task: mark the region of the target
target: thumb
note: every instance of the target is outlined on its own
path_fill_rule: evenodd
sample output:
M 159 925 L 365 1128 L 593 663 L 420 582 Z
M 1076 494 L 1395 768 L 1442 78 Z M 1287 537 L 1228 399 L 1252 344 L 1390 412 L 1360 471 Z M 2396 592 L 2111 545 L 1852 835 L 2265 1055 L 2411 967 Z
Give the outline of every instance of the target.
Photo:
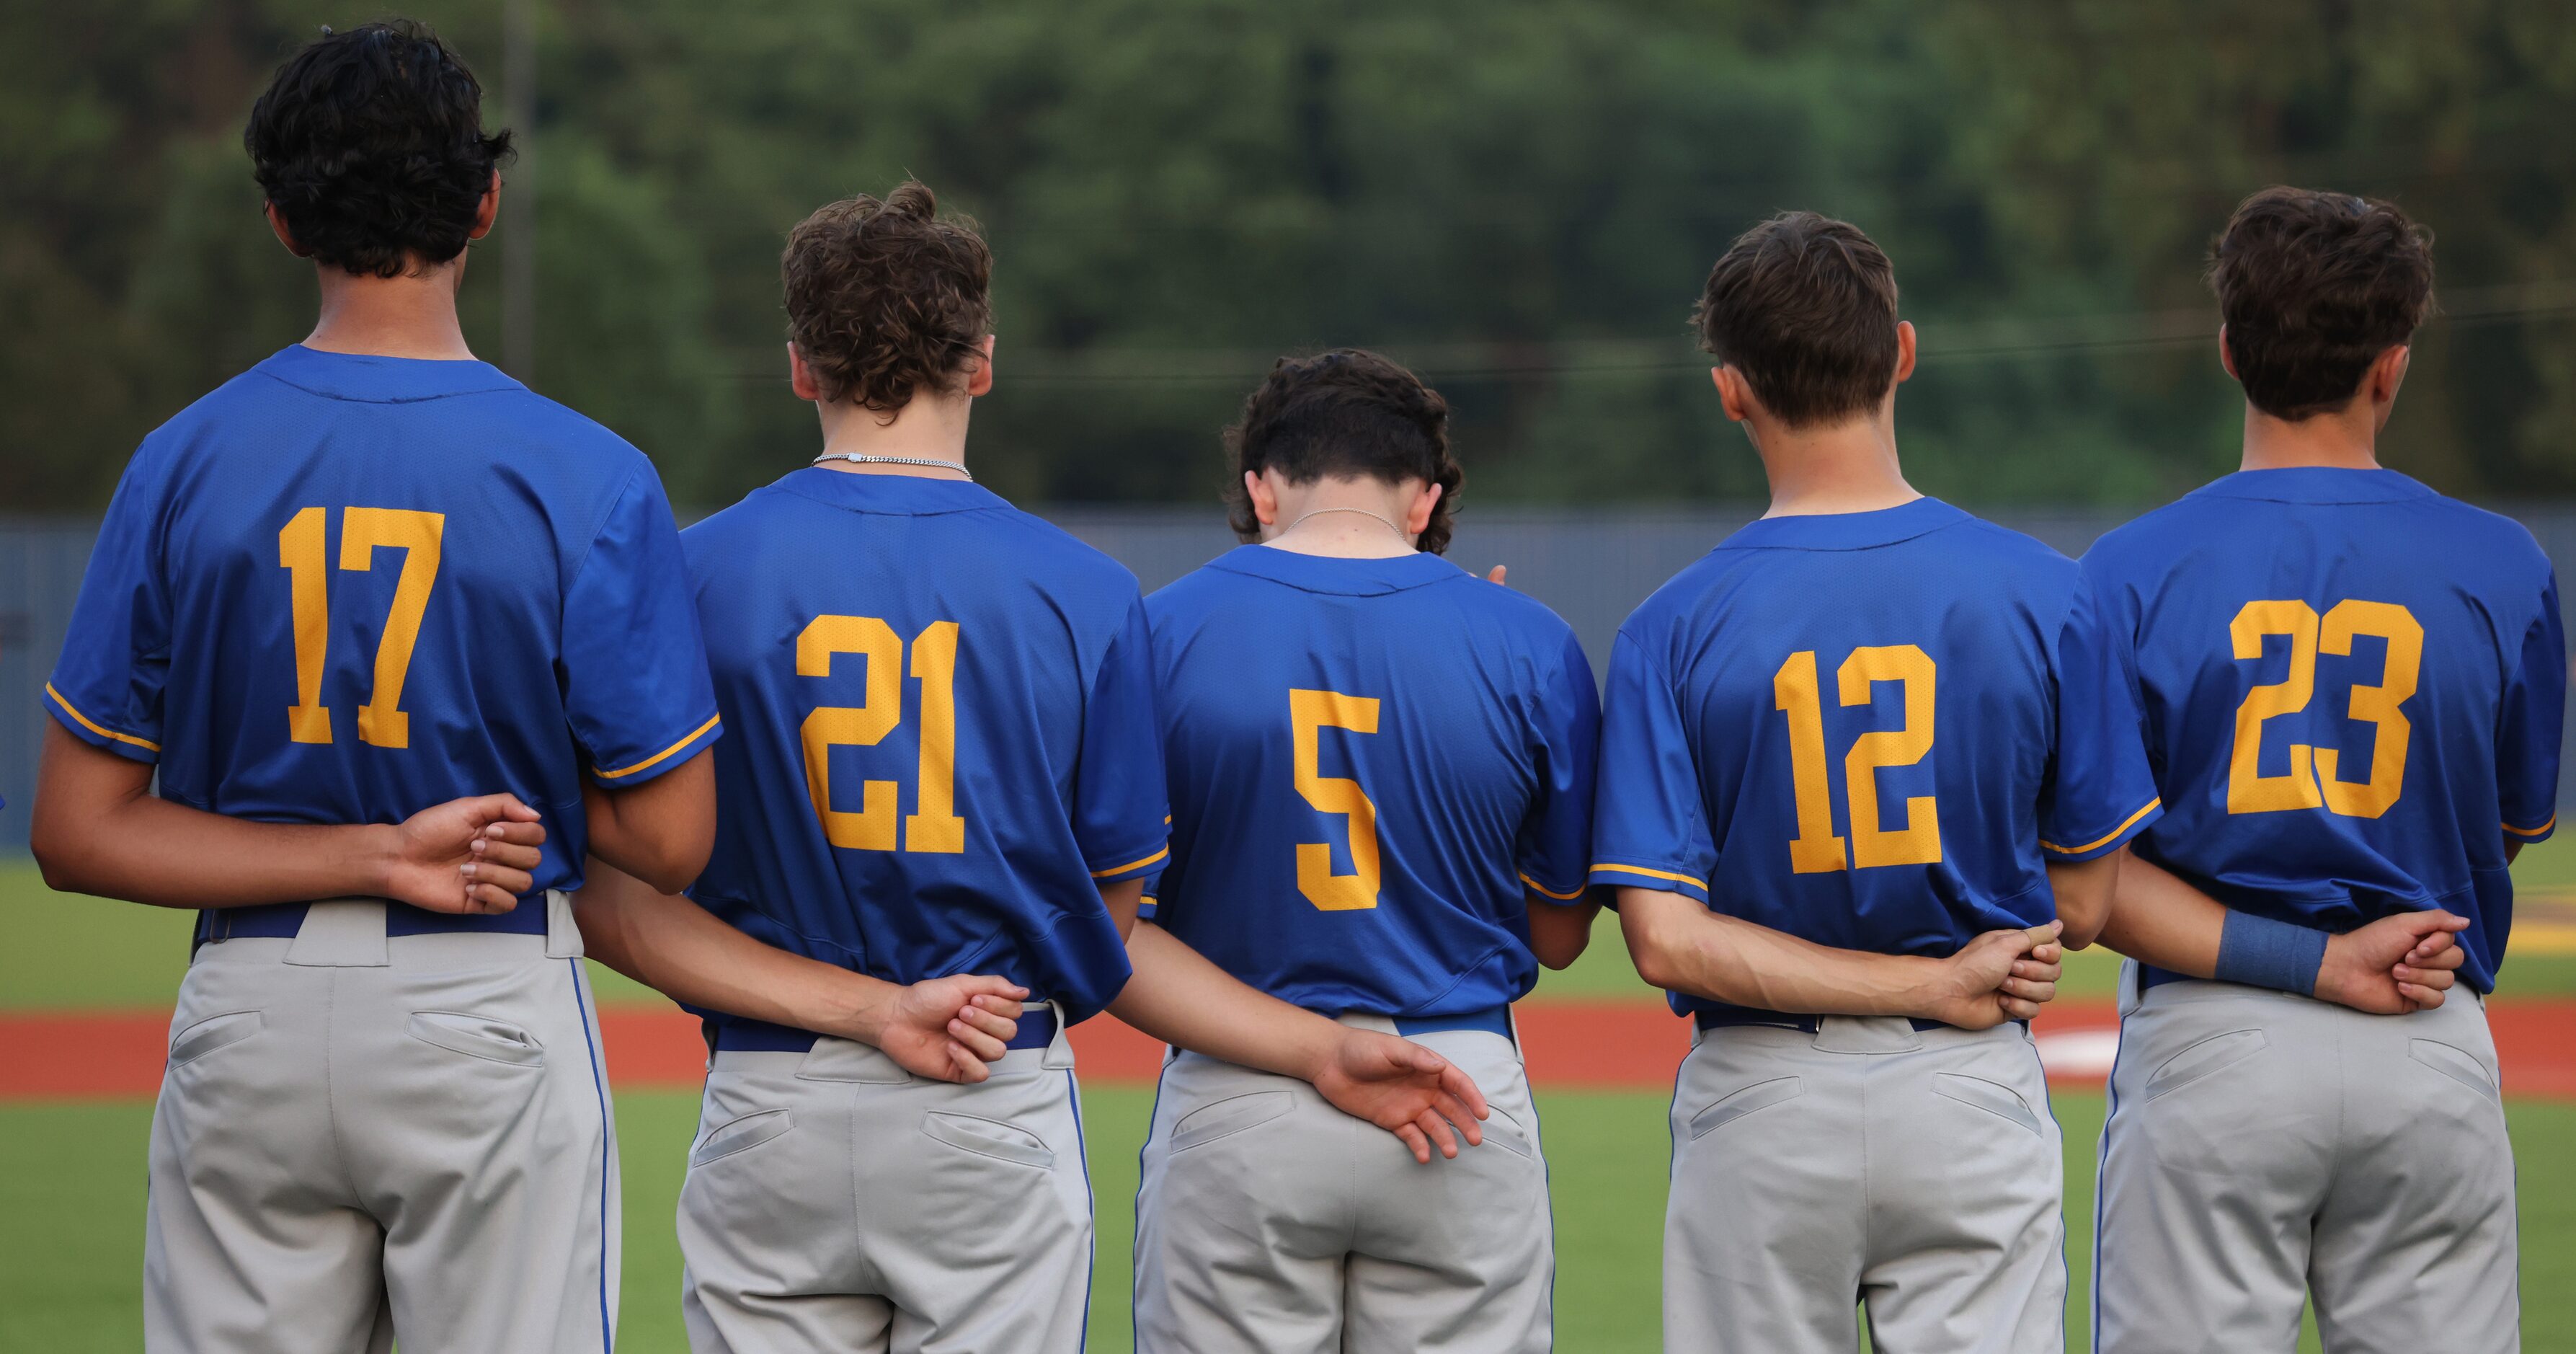
M 1494 584 L 1507 586 L 1507 565 L 1495 565 L 1486 575 L 1487 581 Z
M 494 821 L 538 822 L 541 818 L 540 814 L 512 794 L 493 794 L 466 800 L 467 811 L 480 820 Z
M 2456 933 L 2466 930 L 2469 924 L 2468 918 L 2437 910 L 2421 914 L 2413 928 L 2420 935 L 2427 935 L 2439 932 Z

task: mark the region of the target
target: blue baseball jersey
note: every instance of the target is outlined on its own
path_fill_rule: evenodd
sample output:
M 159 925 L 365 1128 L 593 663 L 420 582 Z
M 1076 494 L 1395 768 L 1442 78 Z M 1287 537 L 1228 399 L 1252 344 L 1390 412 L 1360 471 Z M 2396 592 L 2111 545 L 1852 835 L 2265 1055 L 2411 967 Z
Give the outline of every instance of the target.
M 578 888 L 585 847 L 582 776 L 607 786 L 639 785 L 683 763 L 716 739 L 719 726 L 671 511 L 651 463 L 619 438 L 484 364 L 337 354 L 289 346 L 197 402 L 147 437 L 126 469 L 103 523 L 44 702 L 61 727 L 98 747 L 156 767 L 161 797 L 226 816 L 294 824 L 392 823 L 448 799 L 508 791 L 540 811 L 549 835 L 532 891 Z M 397 907 L 388 930 L 543 930 L 545 908 L 524 906 L 502 916 L 452 917 Z
M 2234 473 L 2101 538 L 2083 562 L 2117 639 L 2133 647 L 2144 735 L 2168 811 L 2137 849 L 2234 909 L 2339 933 L 2397 911 L 2438 907 L 2466 917 L 2464 980 L 2490 991 L 2512 920 L 2506 841 L 2541 841 L 2554 827 L 2567 663 L 2553 568 L 2528 531 L 2511 520 L 2447 499 L 2396 471 L 2298 468 Z
M 1124 947 L 1099 886 L 1144 875 L 1164 861 L 1167 811 L 1143 607 L 1134 575 L 1109 558 L 970 482 L 800 469 L 687 530 L 683 538 L 729 737 L 717 748 L 718 830 L 712 859 L 690 894 L 719 917 L 767 943 L 899 984 L 962 973 L 999 974 L 1084 1019 L 1114 998 L 1130 974 Z M 793 1033 L 703 1011 L 726 1047 L 760 1047 Z
M 1943 957 L 1986 930 L 2045 924 L 2056 915 L 2045 863 L 2089 859 L 2119 848 L 2159 814 L 2126 677 L 2074 560 L 1929 497 L 1879 512 L 1760 519 L 1655 592 L 1621 628 L 1610 664 L 1591 878 L 1596 883 L 1684 892 L 1720 912 L 1831 947 Z M 1727 1008 L 1675 994 L 1676 1010 Z
M 1245 983 L 1310 1010 L 1416 1017 L 1471 1014 L 1518 999 L 1536 981 L 1524 890 L 1569 903 L 1582 899 L 1600 713 L 1591 670 L 1569 626 L 1542 605 L 1427 553 L 1381 559 L 1328 558 L 1244 545 L 1147 599 L 1173 809 L 1171 860 L 1155 889 L 1155 921 Z

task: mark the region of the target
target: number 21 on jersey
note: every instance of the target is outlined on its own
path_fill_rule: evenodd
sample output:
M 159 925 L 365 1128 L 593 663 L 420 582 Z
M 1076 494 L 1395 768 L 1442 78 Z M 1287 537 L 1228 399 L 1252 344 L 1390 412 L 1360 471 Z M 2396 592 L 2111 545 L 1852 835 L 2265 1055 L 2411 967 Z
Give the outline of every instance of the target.
M 1915 644 L 1855 647 L 1836 671 L 1841 706 L 1870 705 L 1878 682 L 1902 684 L 1904 721 L 1900 728 L 1861 733 L 1843 759 L 1851 869 L 1938 863 L 1943 859 L 1936 798 L 1928 795 L 1907 798 L 1902 827 L 1887 830 L 1882 823 L 1877 776 L 1879 769 L 1916 765 L 1932 750 L 1935 734 L 1937 664 Z M 1774 676 L 1775 708 L 1787 718 L 1797 835 L 1789 844 L 1793 872 L 1804 874 L 1845 870 L 1846 842 L 1834 833 L 1817 656 L 1808 650 L 1791 654 Z
M 834 810 L 829 777 L 830 749 L 835 746 L 876 746 L 902 719 L 901 664 L 905 644 L 883 618 L 825 614 L 814 618 L 797 637 L 796 670 L 803 677 L 829 677 L 835 655 L 859 655 L 865 659 L 865 703 L 858 706 L 818 706 L 801 723 L 801 740 L 809 795 L 830 845 L 852 850 L 897 850 L 896 819 L 898 784 L 891 780 L 863 780 L 858 811 Z M 917 811 L 903 818 L 902 850 L 953 855 L 964 851 L 964 820 L 955 813 L 954 788 L 956 725 L 954 687 L 960 628 L 952 620 L 929 624 L 912 642 L 911 675 L 921 683 Z

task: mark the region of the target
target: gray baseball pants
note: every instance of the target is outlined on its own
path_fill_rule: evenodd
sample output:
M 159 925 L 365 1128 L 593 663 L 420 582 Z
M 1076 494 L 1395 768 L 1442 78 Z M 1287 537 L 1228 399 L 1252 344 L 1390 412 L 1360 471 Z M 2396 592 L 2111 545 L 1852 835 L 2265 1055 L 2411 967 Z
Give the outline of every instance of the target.
M 146 1349 L 167 1354 L 337 1354 L 402 1346 L 403 1354 L 544 1354 L 609 1348 L 618 1300 L 618 1165 L 598 1037 L 567 899 L 551 894 L 547 936 L 455 933 L 387 938 L 382 901 L 314 903 L 295 938 L 238 938 L 201 945 L 181 988 L 151 1139 L 144 1281 Z
M 2481 999 L 2462 987 L 2432 1012 L 2377 1017 L 2303 997 L 2208 981 L 2176 980 L 2140 992 L 2135 963 L 2124 968 L 2122 1032 L 2098 1177 L 2095 1347 L 2104 1354 L 2293 1351 L 2306 1299 L 2312 1292 L 2322 1344 L 2332 1354 L 2507 1354 L 2520 1348 L 2514 1167 L 2499 1092 L 2499 1070 Z

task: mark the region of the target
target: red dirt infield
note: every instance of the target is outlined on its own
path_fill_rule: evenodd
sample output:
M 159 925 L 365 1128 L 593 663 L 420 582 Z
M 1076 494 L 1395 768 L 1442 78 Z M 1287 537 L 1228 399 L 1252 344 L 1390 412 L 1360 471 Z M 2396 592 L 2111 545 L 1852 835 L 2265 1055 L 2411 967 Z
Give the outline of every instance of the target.
M 165 1010 L 0 1014 L 0 1101 L 150 1097 L 157 1092 L 165 1057 L 169 1017 Z M 1519 1030 L 1532 1082 L 1544 1088 L 1664 1089 L 1688 1045 L 1687 1026 L 1658 1005 L 1634 1001 L 1578 1002 L 1532 1001 L 1518 1007 Z M 702 1079 L 705 1050 L 696 1021 L 673 1009 L 647 1006 L 604 1006 L 601 1022 L 611 1080 L 623 1087 L 694 1088 Z M 2496 1003 L 2489 1012 L 2510 1096 L 2576 1099 L 2576 1000 Z M 2054 1004 L 2035 1027 L 2053 1081 L 2069 1086 L 2098 1085 L 2107 1071 L 2116 1016 L 2108 1002 Z M 1072 1036 L 1083 1077 L 1105 1083 L 1152 1081 L 1163 1046 L 1105 1015 L 1075 1028 Z

